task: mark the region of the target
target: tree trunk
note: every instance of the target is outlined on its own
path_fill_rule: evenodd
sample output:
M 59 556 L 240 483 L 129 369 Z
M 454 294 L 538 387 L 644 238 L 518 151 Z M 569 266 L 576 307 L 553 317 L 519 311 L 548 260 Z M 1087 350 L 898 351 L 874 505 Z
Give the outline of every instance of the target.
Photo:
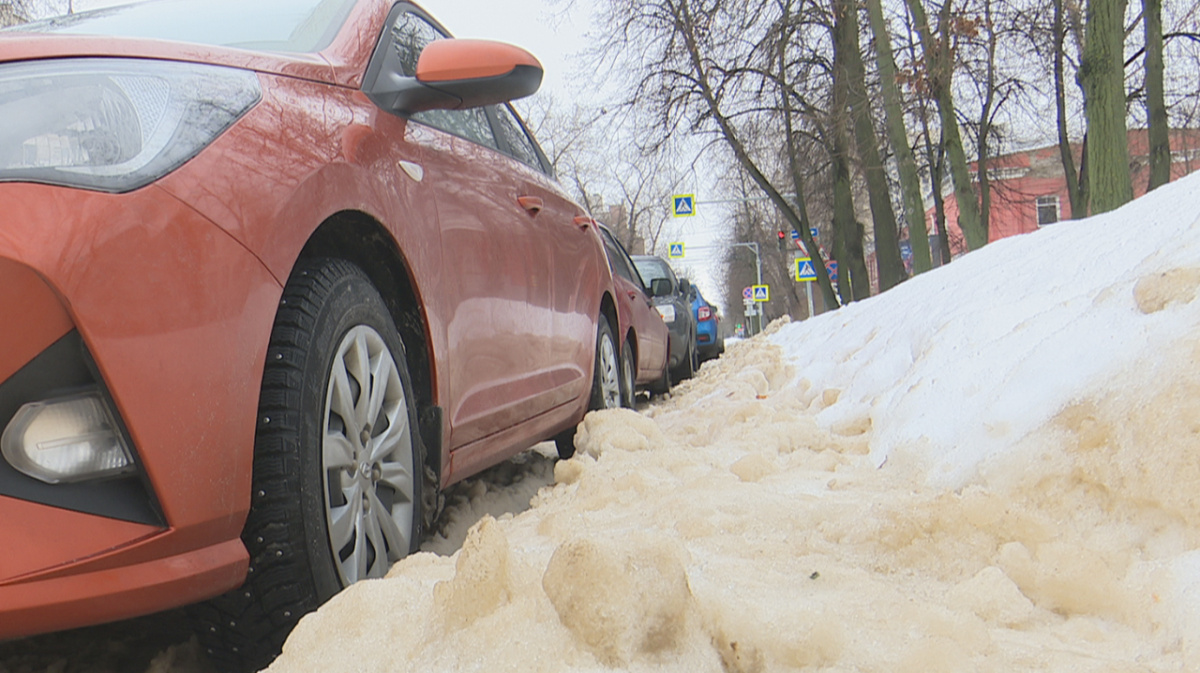
M 1084 51 L 1079 74 L 1086 93 L 1086 113 L 1089 143 L 1089 173 L 1092 213 L 1096 214 L 1111 211 L 1132 200 L 1132 191 L 1127 142 L 1123 56 L 1125 0 L 1089 0 L 1087 13 Z
M 874 228 L 876 260 L 880 292 L 885 291 L 904 281 L 907 277 L 900 252 L 896 219 L 873 125 L 866 91 L 865 70 L 861 55 L 856 3 L 851 0 L 834 0 L 834 78 L 844 78 L 856 149 L 865 175 Z
M 991 0 L 984 0 L 984 28 L 987 32 L 987 60 L 984 102 L 980 113 L 976 143 L 977 167 L 977 178 L 979 183 L 980 225 L 986 238 L 990 229 L 991 187 L 988 167 L 990 156 L 990 139 L 992 127 L 992 118 L 996 89 L 996 56 L 997 40 L 992 18 L 992 7 Z
M 1070 145 L 1067 124 L 1065 78 L 1064 70 L 1066 30 L 1065 26 L 1063 0 L 1054 0 L 1054 72 L 1056 115 L 1059 153 L 1064 172 L 1071 212 L 1070 219 L 1079 219 L 1087 216 L 1087 205 L 1081 182 L 1076 170 L 1075 161 Z
M 1143 16 L 1146 50 L 1145 59 L 1147 107 L 1148 116 L 1149 176 L 1148 192 L 1170 181 L 1171 161 L 1168 120 L 1164 94 L 1164 68 L 1162 22 L 1162 0 L 1143 0 Z
M 944 146 L 949 161 L 959 215 L 959 224 L 969 249 L 976 250 L 987 243 L 987 232 L 982 229 L 977 198 L 973 188 L 956 115 L 951 87 L 954 65 L 948 32 L 953 0 L 945 0 L 939 19 L 940 40 L 934 40 L 921 0 L 905 0 L 915 21 L 930 77 L 930 86 L 938 106 Z
M 846 79 L 835 74 L 833 81 L 831 117 L 829 144 L 833 177 L 833 220 L 834 256 L 839 265 L 838 287 L 841 298 L 855 301 L 871 297 L 871 289 L 863 250 L 862 231 L 857 220 L 853 201 L 850 165 L 849 116 L 847 105 L 848 93 Z
M 875 41 L 889 140 L 895 154 L 900 181 L 905 216 L 909 229 L 909 238 L 913 253 L 913 266 L 915 275 L 932 269 L 932 261 L 919 176 L 905 123 L 901 93 L 896 81 L 896 69 L 889 31 L 880 0 L 866 0 L 871 27 Z

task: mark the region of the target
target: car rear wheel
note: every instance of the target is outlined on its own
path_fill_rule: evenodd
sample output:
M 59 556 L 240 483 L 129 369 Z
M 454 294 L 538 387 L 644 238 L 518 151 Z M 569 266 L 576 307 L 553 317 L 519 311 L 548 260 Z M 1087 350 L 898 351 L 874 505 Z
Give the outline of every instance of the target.
M 695 364 L 697 359 L 695 342 L 689 344 L 688 350 L 675 370 L 673 379 L 675 383 L 692 378 L 696 369 Z
M 269 664 L 298 620 L 350 584 L 362 579 L 384 576 L 392 564 L 417 549 L 421 518 L 420 468 L 424 454 L 417 434 L 414 399 L 402 343 L 382 298 L 359 268 L 342 260 L 303 261 L 289 281 L 280 304 L 264 370 L 255 449 L 251 506 L 242 537 L 251 559 L 245 585 L 197 609 L 208 654 L 221 670 L 259 670 Z
M 654 382 L 648 385 L 648 389 L 651 395 L 668 395 L 671 390 L 671 377 L 669 365 L 669 354 L 663 364 L 662 374 L 660 378 Z
M 588 410 L 614 409 L 622 406 L 620 363 L 618 357 L 612 330 L 606 318 L 602 315 L 598 321 L 593 380 L 590 401 Z M 563 459 L 570 459 L 575 454 L 574 437 L 577 428 L 573 427 L 554 437 L 558 455 Z

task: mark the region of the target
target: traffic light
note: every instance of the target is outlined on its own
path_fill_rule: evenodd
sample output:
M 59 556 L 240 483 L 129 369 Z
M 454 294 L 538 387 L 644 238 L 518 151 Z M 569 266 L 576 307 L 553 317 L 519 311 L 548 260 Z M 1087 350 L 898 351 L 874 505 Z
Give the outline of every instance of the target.
M 777 233 L 778 246 L 780 252 L 787 252 L 787 236 L 783 230 L 779 230 Z

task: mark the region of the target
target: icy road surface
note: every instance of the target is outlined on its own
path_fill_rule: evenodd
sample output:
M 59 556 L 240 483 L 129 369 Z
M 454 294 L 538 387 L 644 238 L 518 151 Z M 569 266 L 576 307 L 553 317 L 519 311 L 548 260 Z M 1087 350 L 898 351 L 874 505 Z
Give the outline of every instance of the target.
M 300 622 L 272 673 L 351 671 L 874 671 L 893 673 L 987 671 L 1200 671 L 1200 303 L 1200 180 L 1197 174 L 1119 211 L 990 245 L 884 295 L 732 347 L 667 402 L 641 414 L 623 410 L 588 415 L 577 438 L 580 456 L 554 465 L 554 485 L 541 490 L 526 513 L 480 520 L 453 558 L 421 553 L 397 565 L 386 579 L 357 584 Z

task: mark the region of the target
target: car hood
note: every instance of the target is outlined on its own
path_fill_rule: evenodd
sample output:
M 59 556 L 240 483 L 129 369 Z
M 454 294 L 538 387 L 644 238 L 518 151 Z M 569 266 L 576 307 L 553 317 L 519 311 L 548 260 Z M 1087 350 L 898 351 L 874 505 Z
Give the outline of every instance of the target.
M 338 81 L 329 62 L 317 54 L 270 53 L 215 46 L 121 37 L 12 32 L 0 36 L 0 63 L 61 58 L 96 57 L 140 58 L 214 64 L 329 83 Z

